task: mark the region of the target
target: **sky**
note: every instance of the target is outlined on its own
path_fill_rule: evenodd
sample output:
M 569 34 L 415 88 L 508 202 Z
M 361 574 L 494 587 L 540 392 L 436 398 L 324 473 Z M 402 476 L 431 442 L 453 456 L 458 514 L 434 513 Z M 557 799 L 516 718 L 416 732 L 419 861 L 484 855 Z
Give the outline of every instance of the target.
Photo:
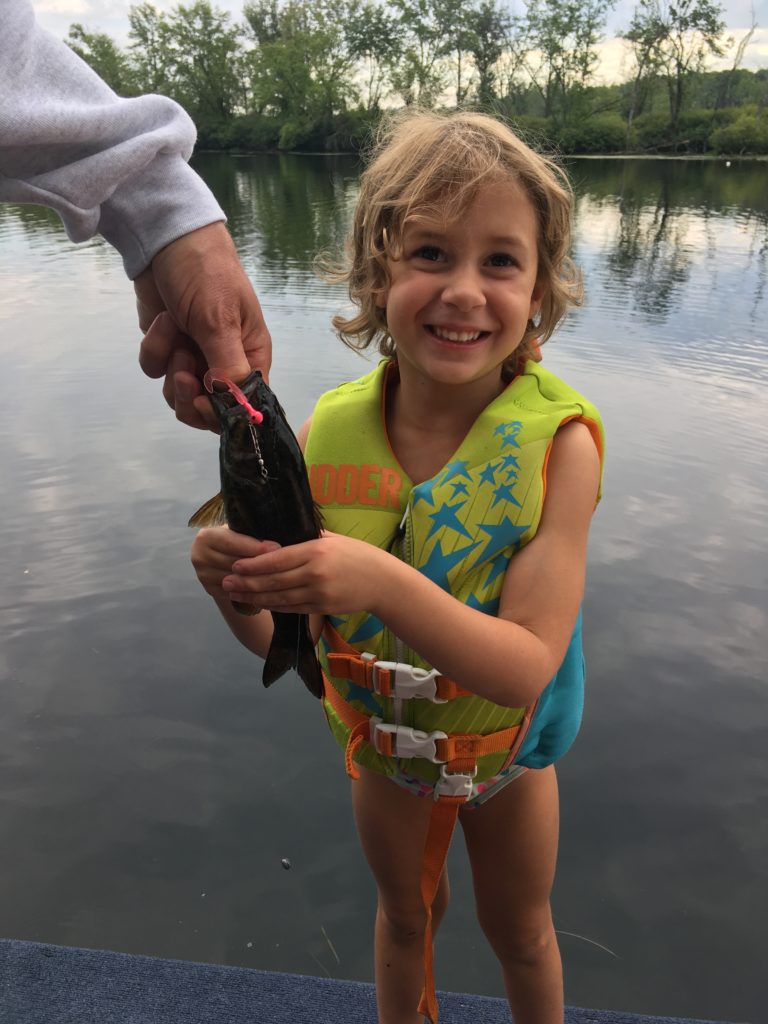
M 128 28 L 127 11 L 135 0 L 32 0 L 40 24 L 60 38 L 65 38 L 71 23 L 80 22 L 90 29 L 107 33 L 122 45 L 126 45 Z M 728 34 L 734 37 L 737 42 L 746 34 L 752 21 L 752 10 L 758 26 L 741 66 L 753 70 L 768 66 L 768 0 L 724 0 L 723 5 Z M 614 37 L 616 33 L 628 27 L 637 0 L 617 0 L 607 24 L 606 37 L 600 48 L 600 65 L 598 78 L 606 82 L 621 80 L 626 77 L 624 69 L 629 67 L 626 44 Z M 215 7 L 230 12 L 234 20 L 240 20 L 243 6 L 242 0 L 213 0 Z M 176 5 L 176 0 L 155 0 L 155 6 L 161 10 L 169 10 Z M 719 62 L 711 61 L 708 66 L 713 69 L 730 66 L 731 59 L 727 56 Z M 522 13 L 524 6 L 521 0 L 512 0 L 511 9 Z

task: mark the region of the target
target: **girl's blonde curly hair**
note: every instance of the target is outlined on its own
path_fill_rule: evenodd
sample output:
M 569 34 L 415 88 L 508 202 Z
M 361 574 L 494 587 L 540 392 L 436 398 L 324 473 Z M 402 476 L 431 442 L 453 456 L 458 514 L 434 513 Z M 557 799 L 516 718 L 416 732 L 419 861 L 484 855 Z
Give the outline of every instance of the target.
M 377 341 L 380 354 L 391 357 L 396 347 L 387 327 L 386 312 L 376 301 L 389 285 L 387 261 L 401 257 L 404 221 L 413 216 L 437 215 L 450 221 L 464 213 L 484 185 L 513 181 L 524 189 L 535 210 L 538 223 L 538 282 L 545 287 L 537 322 L 530 321 L 518 350 L 504 363 L 505 376 L 515 375 L 524 360 L 536 354 L 537 346 L 548 339 L 569 308 L 582 302 L 581 275 L 569 257 L 573 195 L 566 173 L 551 160 L 533 151 L 504 123 L 488 115 L 466 112 L 447 114 L 410 110 L 385 117 L 376 135 L 361 182 L 351 230 L 347 239 L 344 264 L 338 266 L 323 258 L 321 264 L 325 277 L 347 284 L 349 295 L 358 312 L 350 317 L 336 315 L 331 322 L 345 344 L 361 352 Z

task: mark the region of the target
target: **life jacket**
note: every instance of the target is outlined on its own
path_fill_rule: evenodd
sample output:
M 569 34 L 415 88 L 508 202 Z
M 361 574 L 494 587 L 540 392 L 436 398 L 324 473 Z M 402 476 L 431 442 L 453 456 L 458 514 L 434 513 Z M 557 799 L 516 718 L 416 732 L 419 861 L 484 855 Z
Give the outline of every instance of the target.
M 384 408 L 388 375 L 397 370 L 393 361 L 384 360 L 370 374 L 322 395 L 315 409 L 305 451 L 312 492 L 329 530 L 364 540 L 401 558 L 466 605 L 496 615 L 508 561 L 535 536 L 541 517 L 546 487 L 546 466 L 554 435 L 564 423 L 577 418 L 589 427 L 602 460 L 604 430 L 595 407 L 539 364 L 529 360 L 524 369 L 479 416 L 449 463 L 430 479 L 415 486 L 398 463 L 387 439 Z M 422 892 L 429 922 L 425 942 L 425 991 L 420 1008 L 434 1022 L 437 1012 L 431 968 L 431 909 L 459 810 L 477 785 L 512 764 L 541 768 L 564 754 L 578 731 L 583 703 L 584 670 L 580 614 L 561 668 L 533 707 L 505 708 L 467 691 L 434 670 L 417 652 L 406 647 L 374 616 L 364 611 L 327 618 L 318 650 L 325 677 L 324 708 L 332 731 L 345 752 L 347 772 L 355 778 L 357 764 L 389 776 L 399 770 L 432 786 L 435 798 L 423 865 Z

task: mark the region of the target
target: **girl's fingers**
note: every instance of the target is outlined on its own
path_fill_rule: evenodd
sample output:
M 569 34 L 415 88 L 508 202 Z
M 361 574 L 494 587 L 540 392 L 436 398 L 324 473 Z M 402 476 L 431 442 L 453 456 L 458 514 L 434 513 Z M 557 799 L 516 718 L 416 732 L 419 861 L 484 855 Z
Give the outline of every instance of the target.
M 271 541 L 266 541 L 263 550 L 251 557 L 238 557 L 232 566 L 233 572 L 251 575 L 262 575 L 266 573 L 283 574 L 304 564 L 306 560 L 299 544 L 284 548 Z
M 239 590 L 253 594 L 266 594 L 281 593 L 295 588 L 303 582 L 301 568 L 278 573 L 261 573 L 254 575 L 244 575 L 234 572 L 230 575 L 226 575 L 222 581 L 222 587 L 227 591 Z
M 259 607 L 268 611 L 301 614 L 311 614 L 318 610 L 315 604 L 308 601 L 301 591 L 295 591 L 277 595 L 259 596 Z M 239 600 L 231 593 L 227 595 L 234 600 Z M 247 596 L 245 600 L 249 603 L 254 599 L 252 594 L 249 601 Z
M 232 559 L 250 559 L 280 549 L 280 545 L 270 540 L 263 540 L 235 532 L 225 527 L 209 527 L 200 530 L 197 536 L 198 542 L 210 550 L 230 555 Z

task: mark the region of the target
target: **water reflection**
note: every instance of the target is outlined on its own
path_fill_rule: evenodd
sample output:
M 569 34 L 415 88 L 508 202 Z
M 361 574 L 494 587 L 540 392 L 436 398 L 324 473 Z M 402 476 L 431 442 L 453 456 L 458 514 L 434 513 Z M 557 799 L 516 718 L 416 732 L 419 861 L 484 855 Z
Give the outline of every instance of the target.
M 359 162 L 350 156 L 303 160 L 283 155 L 237 157 L 233 167 L 232 158 L 203 155 L 197 158 L 196 165 L 209 183 L 229 215 L 232 232 L 246 246 L 258 238 L 259 258 L 290 267 L 300 264 L 309 269 L 315 254 L 329 248 L 337 248 L 345 232 L 352 203 L 356 194 Z
M 115 254 L 99 241 L 74 247 L 52 213 L 0 206 L 0 320 L 6 385 L 0 415 L 0 506 L 4 567 L 0 585 L 3 786 L 0 790 L 0 896 L 5 934 L 78 945 L 369 979 L 373 893 L 356 846 L 338 753 L 299 683 L 261 691 L 258 667 L 215 620 L 189 569 L 187 518 L 216 488 L 215 439 L 180 429 L 161 407 L 157 385 L 137 373 L 134 305 Z M 759 1020 L 764 1008 L 761 955 L 768 883 L 766 730 L 768 453 L 765 448 L 767 194 L 764 164 L 584 160 L 572 164 L 578 192 L 576 254 L 586 271 L 587 303 L 545 349 L 546 363 L 599 405 L 609 434 L 606 488 L 593 533 L 585 614 L 590 683 L 584 731 L 560 770 L 564 831 L 554 913 L 562 936 L 569 1002 L 719 1019 Z M 354 159 L 199 156 L 196 161 L 227 211 L 238 246 L 263 302 L 275 342 L 274 384 L 295 424 L 302 422 L 320 391 L 365 369 L 330 333 L 328 321 L 345 296 L 315 277 L 314 252 L 338 244 L 348 223 L 359 169 Z M 461 845 L 453 852 L 454 899 L 438 952 L 438 983 L 445 987 L 502 994 L 495 965 L 478 932 Z M 343 962 L 331 961 L 321 928 L 328 933 Z M 578 935 L 617 951 L 618 961 Z

